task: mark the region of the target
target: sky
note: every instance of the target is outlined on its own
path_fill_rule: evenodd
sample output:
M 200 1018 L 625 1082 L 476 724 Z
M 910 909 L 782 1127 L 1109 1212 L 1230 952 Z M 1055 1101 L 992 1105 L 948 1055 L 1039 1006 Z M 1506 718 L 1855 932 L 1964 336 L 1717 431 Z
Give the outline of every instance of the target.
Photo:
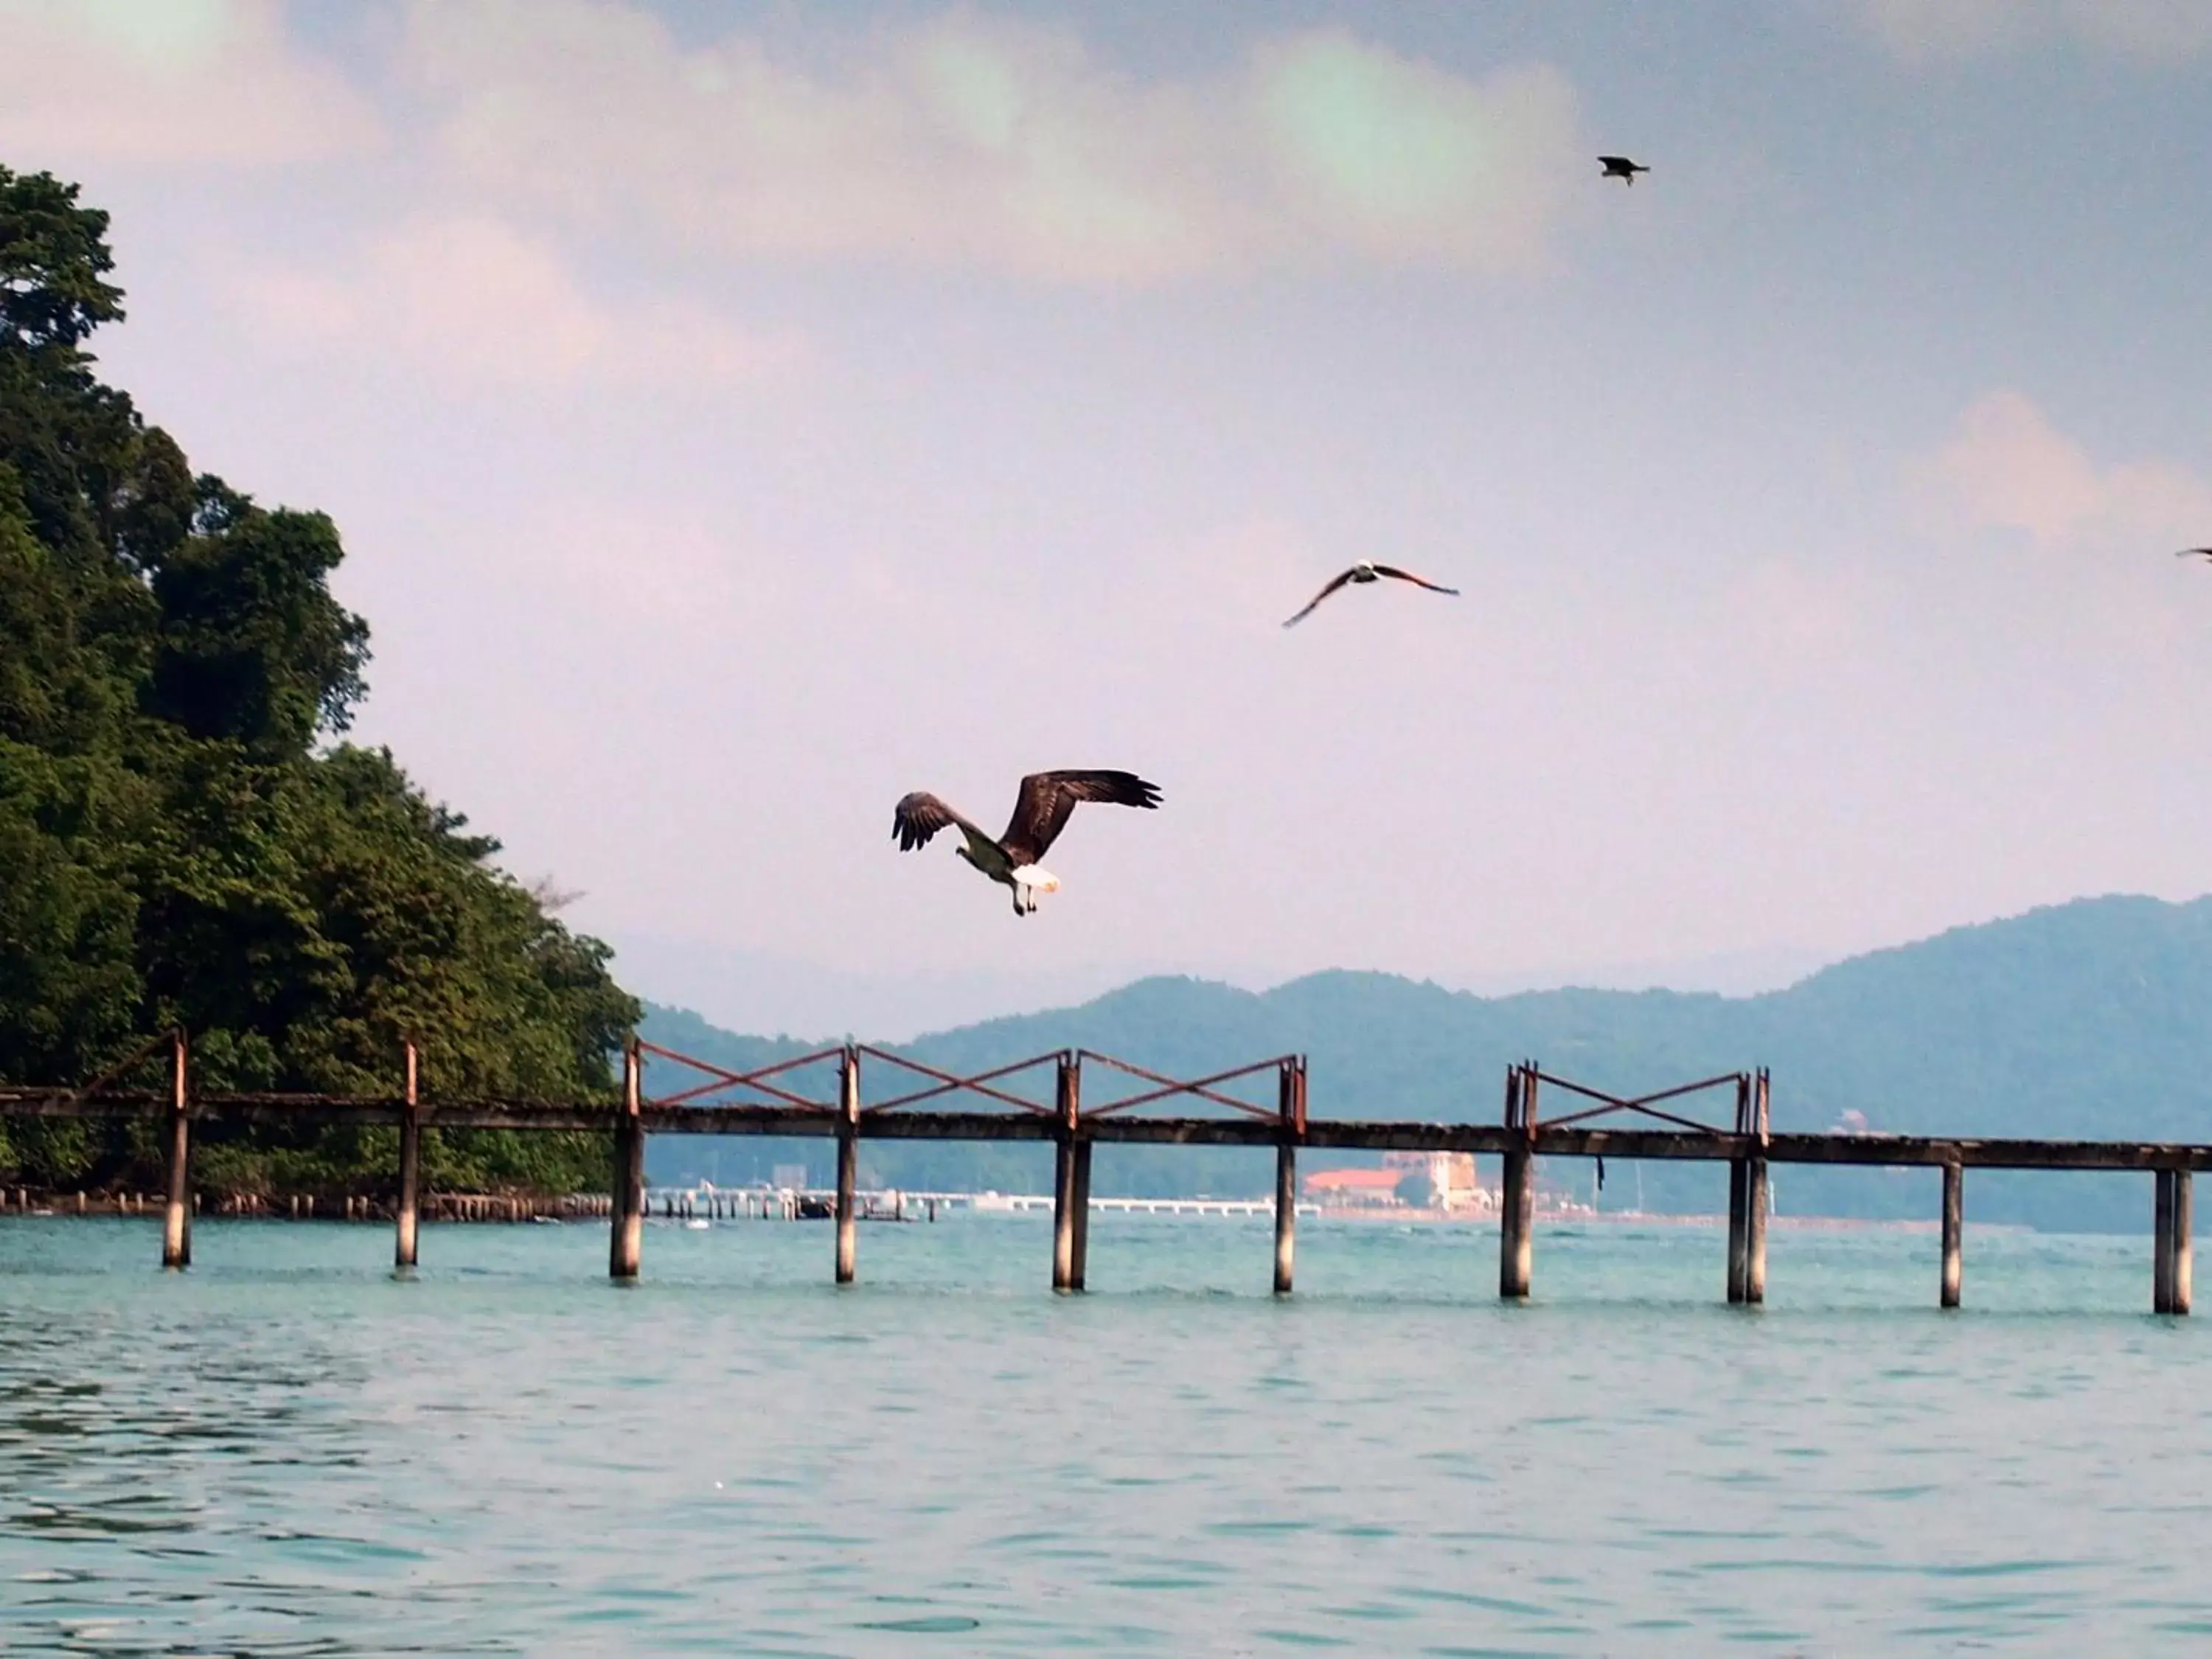
M 1486 991 L 1567 981 L 1755 989 L 1843 955 L 2091 893 L 2195 896 L 2211 886 L 2212 568 L 2172 554 L 2212 540 L 2212 187 L 2203 167 L 2212 6 L 2184 0 L 1807 0 L 1725 3 L 797 5 L 639 0 L 0 0 L 0 164 L 74 179 L 107 210 L 130 319 L 94 340 L 106 370 L 205 468 L 265 501 L 331 512 L 349 548 L 337 590 L 372 625 L 371 692 L 352 730 L 502 842 L 510 870 L 574 896 L 564 919 L 613 943 L 625 984 L 739 1029 L 882 1036 L 1068 1000 L 1151 971 L 1267 985 L 1325 967 L 1376 968 Z M 925 787 L 995 830 L 1026 771 L 1127 767 L 1162 787 L 1159 812 L 1083 807 L 1048 860 L 1065 884 L 1026 920 L 940 841 L 902 856 L 889 839 L 891 804 Z M 1462 591 L 1352 590 L 1288 633 L 1279 622 L 1359 557 L 1402 563 Z M 1614 151 L 1650 166 L 1632 188 L 1598 176 Z

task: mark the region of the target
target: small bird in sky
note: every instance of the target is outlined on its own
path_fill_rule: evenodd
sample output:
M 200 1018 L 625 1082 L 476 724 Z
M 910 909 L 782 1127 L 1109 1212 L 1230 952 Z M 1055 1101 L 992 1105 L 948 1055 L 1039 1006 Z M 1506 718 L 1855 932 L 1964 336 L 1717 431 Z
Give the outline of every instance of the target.
M 1407 570 L 1363 560 L 1334 577 L 1301 610 L 1281 624 L 1287 629 L 1302 621 L 1330 596 L 1348 585 L 1368 585 L 1384 578 L 1405 581 L 1437 593 L 1457 596 L 1459 590 L 1437 584 Z
M 2202 557 L 2212 562 L 2212 547 L 2198 547 L 2178 550 L 2176 556 L 2186 558 L 2191 557 Z
M 1011 887 L 1017 916 L 1035 912 L 1037 892 L 1057 892 L 1061 883 L 1037 863 L 1061 832 L 1079 801 L 1101 802 L 1155 810 L 1162 799 L 1158 787 L 1125 770 L 1079 769 L 1031 775 L 1021 780 L 1016 806 L 1005 834 L 995 840 L 933 794 L 915 791 L 901 799 L 895 808 L 893 834 L 903 852 L 919 848 L 947 825 L 958 827 L 965 842 L 955 853 L 992 880 Z
M 1620 178 L 1627 185 L 1632 186 L 1636 173 L 1650 172 L 1650 167 L 1638 163 L 1626 156 L 1613 155 L 1599 156 L 1603 170 L 1601 178 Z

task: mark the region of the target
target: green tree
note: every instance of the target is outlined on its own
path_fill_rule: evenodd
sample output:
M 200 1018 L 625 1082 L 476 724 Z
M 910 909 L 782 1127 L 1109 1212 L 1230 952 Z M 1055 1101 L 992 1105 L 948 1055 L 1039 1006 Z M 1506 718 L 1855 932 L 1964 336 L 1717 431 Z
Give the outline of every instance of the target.
M 76 186 L 0 168 L 0 1079 L 43 1083 L 79 1080 L 173 1024 L 189 1030 L 202 1086 L 390 1093 L 404 1042 L 417 1042 L 432 1096 L 610 1097 L 610 1055 L 639 1012 L 610 975 L 606 947 L 571 933 L 494 862 L 499 845 L 416 789 L 387 752 L 318 745 L 346 728 L 363 688 L 368 629 L 328 588 L 344 553 L 337 528 L 323 514 L 264 507 L 218 478 L 193 475 L 181 447 L 95 377 L 85 342 L 122 313 L 100 212 L 78 206 Z M 391 1179 L 390 1131 L 259 1131 L 207 1136 L 202 1176 L 245 1190 L 368 1190 Z M 590 1136 L 433 1135 L 425 1176 L 444 1184 L 562 1188 L 604 1179 L 604 1152 Z M 19 1126 L 0 1139 L 0 1177 L 152 1184 L 154 1147 L 144 1133 L 71 1125 L 42 1130 Z

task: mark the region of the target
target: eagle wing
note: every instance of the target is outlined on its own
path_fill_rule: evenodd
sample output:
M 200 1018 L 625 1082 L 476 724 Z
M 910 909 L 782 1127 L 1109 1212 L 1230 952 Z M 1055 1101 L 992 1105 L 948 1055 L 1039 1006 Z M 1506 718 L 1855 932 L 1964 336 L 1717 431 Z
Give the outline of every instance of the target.
M 2185 558 L 2196 556 L 2202 556 L 2212 561 L 2212 547 L 2179 550 L 2175 556 Z
M 1147 809 L 1158 808 L 1161 797 L 1158 787 L 1127 771 L 1086 769 L 1036 774 L 1023 778 L 1012 817 L 1000 844 L 1018 865 L 1035 862 L 1042 857 L 1065 826 L 1077 802 L 1101 802 Z
M 1282 626 L 1285 628 L 1294 626 L 1314 611 L 1319 605 L 1349 582 L 1356 573 L 1357 567 L 1349 568 L 1329 581 L 1303 609 L 1285 622 Z
M 1373 567 L 1377 575 L 1403 580 L 1436 592 L 1456 596 L 1460 590 L 1442 586 L 1402 568 L 1378 563 Z
M 925 792 L 914 792 L 900 799 L 894 810 L 893 835 L 904 852 L 924 847 L 940 830 L 957 824 L 967 836 L 988 844 L 989 838 L 980 829 L 935 796 Z

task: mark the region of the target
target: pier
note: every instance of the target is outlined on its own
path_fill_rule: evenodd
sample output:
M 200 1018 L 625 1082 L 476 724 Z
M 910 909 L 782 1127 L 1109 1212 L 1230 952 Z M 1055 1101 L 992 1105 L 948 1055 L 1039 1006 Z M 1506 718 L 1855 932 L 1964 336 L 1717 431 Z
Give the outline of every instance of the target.
M 610 1221 L 610 1275 L 621 1281 L 642 1272 L 645 1137 L 662 1133 L 818 1137 L 836 1142 L 833 1279 L 848 1284 L 858 1275 L 858 1148 L 864 1139 L 1051 1143 L 1055 1148 L 1051 1286 L 1071 1294 L 1085 1288 L 1090 1214 L 1104 1206 L 1189 1212 L 1199 1206 L 1273 1217 L 1273 1289 L 1291 1293 L 1295 1263 L 1296 1162 L 1300 1150 L 1442 1152 L 1497 1157 L 1503 1167 L 1498 1291 L 1510 1301 L 1528 1298 L 1534 1284 L 1535 1159 L 1702 1160 L 1729 1165 L 1729 1203 L 1723 1281 L 1729 1303 L 1754 1308 L 1765 1300 L 1768 1170 L 1776 1164 L 1936 1168 L 1942 1172 L 1938 1305 L 1961 1306 L 1964 1280 L 1963 1191 L 1968 1169 L 2149 1172 L 2153 1176 L 2152 1311 L 2187 1316 L 2192 1301 L 2193 1173 L 2212 1166 L 2212 1145 L 1774 1132 L 1765 1069 L 1724 1073 L 1639 1096 L 1621 1096 L 1546 1073 L 1532 1060 L 1508 1068 L 1502 1120 L 1492 1124 L 1333 1119 L 1310 1114 L 1305 1057 L 1283 1054 L 1185 1081 L 1091 1050 L 1057 1050 L 963 1078 L 869 1044 L 841 1044 L 744 1074 L 635 1038 L 624 1052 L 621 1098 L 611 1103 L 441 1099 L 422 1087 L 412 1045 L 398 1059 L 391 1097 L 198 1092 L 191 1088 L 189 1039 L 172 1032 L 78 1088 L 0 1087 L 0 1119 L 138 1119 L 167 1130 L 161 1265 L 180 1270 L 191 1262 L 192 1125 L 396 1125 L 395 1264 L 403 1272 L 416 1263 L 425 1208 L 419 1190 L 419 1136 L 425 1128 L 594 1131 L 609 1136 L 611 1190 L 596 1210 Z M 1274 1200 L 1101 1200 L 1090 1196 L 1092 1150 L 1104 1143 L 1273 1149 L 1277 1171 Z M 166 1048 L 166 1088 L 118 1085 Z M 674 1069 L 679 1086 L 656 1097 L 645 1088 L 647 1065 Z M 1733 1101 L 1726 1122 L 1686 1115 L 1716 1097 Z M 1092 1076 L 1123 1091 L 1086 1104 L 1085 1081 Z M 902 1194 L 901 1202 L 934 1207 L 948 1194 Z M 1557 1096 L 1567 1109 L 1548 1118 L 1542 1109 Z M 868 1097 L 863 1076 L 886 1091 Z

